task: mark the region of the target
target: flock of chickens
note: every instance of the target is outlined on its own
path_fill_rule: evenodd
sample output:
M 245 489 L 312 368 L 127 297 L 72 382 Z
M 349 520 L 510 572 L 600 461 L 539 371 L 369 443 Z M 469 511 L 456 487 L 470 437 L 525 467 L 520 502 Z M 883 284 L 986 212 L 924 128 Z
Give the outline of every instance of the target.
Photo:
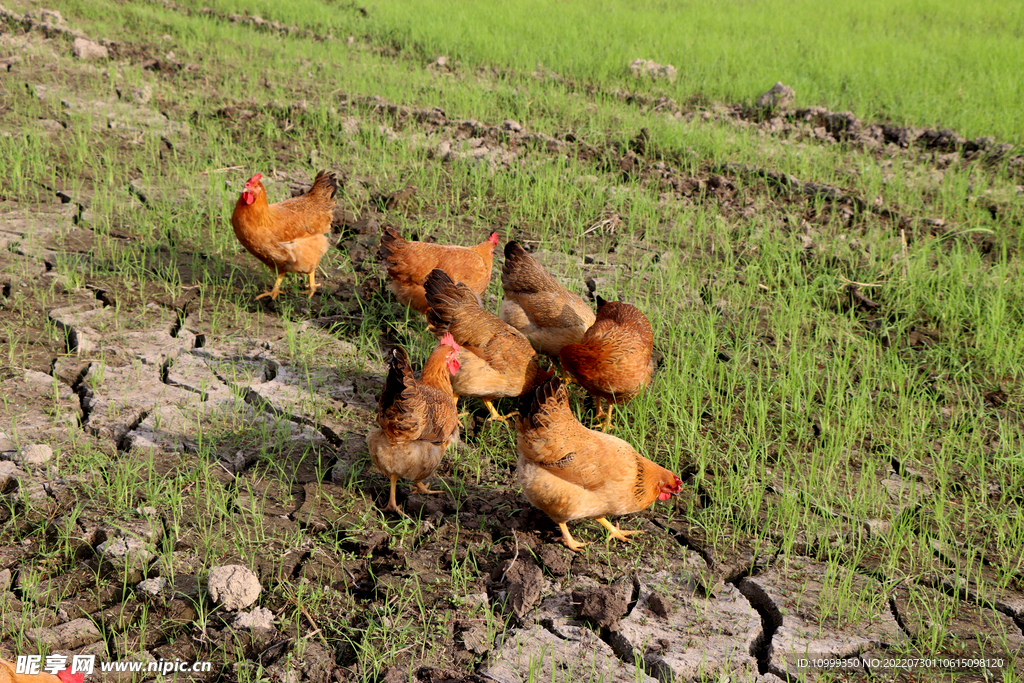
M 582 298 L 568 291 L 515 241 L 505 244 L 502 272 L 503 301 L 497 317 L 483 308 L 480 298 L 490 282 L 497 233 L 473 247 L 407 241 L 390 227 L 383 232 L 377 257 L 386 270 L 390 289 L 399 301 L 425 316 L 427 328 L 439 340 L 417 379 L 404 349 L 395 347 L 388 356 L 389 371 L 380 398 L 375 428 L 366 437 L 373 464 L 391 480 L 388 509 L 404 514 L 395 499 L 398 478 L 413 480 L 416 493 L 434 494 L 423 482 L 435 473 L 446 450 L 459 440 L 458 398 L 481 398 L 492 420 L 507 421 L 492 405 L 497 398 L 520 398 L 517 432 L 518 478 L 528 500 L 559 525 L 565 545 L 578 552 L 585 544 L 573 539 L 566 522 L 577 519 L 596 519 L 615 539 L 626 540 L 634 532 L 618 529 L 606 517 L 637 512 L 679 493 L 683 483 L 669 471 L 637 453 L 627 442 L 610 434 L 613 405 L 628 400 L 649 384 L 653 370 L 653 334 L 649 320 L 633 305 L 599 299 L 596 315 Z M 315 272 L 327 248 L 337 183 L 333 174 L 321 171 L 306 194 L 269 205 L 258 173 L 247 181 L 231 217 L 235 235 L 245 248 L 276 273 L 275 286 L 257 297 L 277 298 L 285 273 L 307 275 L 309 297 L 316 291 Z M 566 383 L 578 383 L 594 397 L 598 419 L 604 417 L 603 432 L 587 428 L 572 414 Z M 538 353 L 559 360 L 565 379 L 540 366 Z

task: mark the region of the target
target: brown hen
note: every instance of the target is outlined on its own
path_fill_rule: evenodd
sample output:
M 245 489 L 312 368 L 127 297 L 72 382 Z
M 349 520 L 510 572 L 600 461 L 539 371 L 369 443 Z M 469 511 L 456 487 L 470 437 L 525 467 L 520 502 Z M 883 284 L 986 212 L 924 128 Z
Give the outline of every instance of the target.
M 380 397 L 377 418 L 378 428 L 367 434 L 367 442 L 372 460 L 379 470 L 390 479 L 390 497 L 386 509 L 404 514 L 396 501 L 396 484 L 399 477 L 414 480 L 416 493 L 427 494 L 441 493 L 430 489 L 421 481 L 434 474 L 447 448 L 458 441 L 458 415 L 452 393 L 451 377 L 459 370 L 458 355 L 460 348 L 450 335 L 446 335 L 427 359 L 419 380 L 415 378 L 406 353 L 401 347 L 392 350 L 385 386 Z
M 462 367 L 451 380 L 455 395 L 482 398 L 492 420 L 507 421 L 493 406 L 493 401 L 502 397 L 518 397 L 551 375 L 539 367 L 537 355 L 530 343 L 521 333 L 481 307 L 480 303 L 474 292 L 462 282 L 457 284 L 443 271 L 435 268 L 425 282 L 426 297 L 429 305 L 427 317 L 431 332 L 438 338 L 449 332 L 463 349 L 458 356 Z
M 609 530 L 609 537 L 625 541 L 637 531 L 623 531 L 607 520 L 607 516 L 633 513 L 646 509 L 656 500 L 666 500 L 680 491 L 682 482 L 671 472 L 637 453 L 627 442 L 614 436 L 586 428 L 574 416 L 569 405 L 567 389 L 556 375 L 523 397 L 517 424 L 518 479 L 529 502 L 544 512 L 559 526 L 565 546 L 578 552 L 585 544 L 575 541 L 568 530 L 567 521 L 586 518 L 594 519 Z
M 525 335 L 539 352 L 557 358 L 562 348 L 567 344 L 579 342 L 586 331 L 595 322 L 595 315 L 587 303 L 579 296 L 570 292 L 545 270 L 541 264 L 515 241 L 510 241 L 505 248 L 505 260 L 502 270 L 502 282 L 504 297 L 499 313 L 501 319 L 517 329 Z
M 647 317 L 634 306 L 621 302 L 607 302 L 598 296 L 598 309 L 595 323 L 588 329 L 579 343 L 566 345 L 561 351 L 560 358 L 563 369 L 569 374 L 594 397 L 598 418 L 606 416 L 604 431 L 610 430 L 613 405 L 629 400 L 650 383 L 654 368 L 652 357 L 653 343 L 653 330 Z M 607 414 L 602 408 L 602 400 L 608 403 Z
M 312 188 L 305 194 L 268 205 L 261 173 L 254 174 L 246 184 L 237 202 L 232 215 L 232 225 L 237 239 L 250 253 L 275 272 L 276 280 L 272 288 L 256 297 L 260 299 L 268 296 L 275 300 L 280 292 L 279 286 L 287 273 L 305 274 L 308 278 L 308 298 L 316 291 L 315 272 L 322 257 L 328 249 L 328 241 L 325 235 L 330 231 L 337 187 L 334 174 L 322 171 L 316 175 Z
M 490 282 L 492 269 L 493 251 L 498 242 L 498 233 L 492 233 L 488 240 L 471 247 L 444 245 L 405 240 L 390 226 L 383 232 L 377 257 L 385 266 L 389 279 L 388 286 L 401 304 L 409 306 L 425 315 L 428 307 L 423 286 L 427 277 L 434 268 L 441 269 L 451 277 L 453 281 L 465 283 L 476 295 L 482 296 Z

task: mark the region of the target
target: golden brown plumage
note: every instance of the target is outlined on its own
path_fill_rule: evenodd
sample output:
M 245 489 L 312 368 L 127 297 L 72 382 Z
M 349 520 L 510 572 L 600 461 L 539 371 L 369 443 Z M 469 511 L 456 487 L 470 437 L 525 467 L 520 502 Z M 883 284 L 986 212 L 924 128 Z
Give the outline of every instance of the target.
M 527 339 L 518 331 L 482 308 L 474 292 L 462 282 L 457 284 L 443 271 L 435 268 L 425 281 L 426 298 L 429 305 L 427 317 L 431 332 L 438 338 L 449 332 L 462 348 L 459 357 L 461 368 L 451 381 L 456 396 L 481 397 L 491 414 L 491 419 L 505 420 L 493 406 L 493 401 L 501 397 L 518 397 L 549 376 L 549 372 L 540 369 L 537 355 Z
M 390 226 L 383 232 L 377 257 L 385 266 L 389 279 L 388 287 L 395 295 L 399 302 L 425 315 L 428 307 L 425 296 L 424 283 L 430 272 L 436 268 L 443 270 L 453 281 L 464 283 L 480 297 L 485 292 L 491 278 L 493 251 L 498 242 L 498 233 L 492 233 L 488 240 L 471 247 L 452 245 L 442 245 L 405 240 Z
M 315 272 L 322 257 L 329 247 L 325 233 L 329 232 L 335 203 L 334 196 L 337 189 L 335 174 L 322 171 L 317 174 L 312 187 L 306 194 L 268 205 L 265 190 L 261 182 L 262 174 L 257 173 L 248 181 L 233 210 L 232 223 L 236 237 L 249 252 L 275 272 L 276 280 L 272 288 L 256 297 L 258 299 L 268 296 L 275 300 L 278 295 L 280 284 L 287 273 L 307 274 L 309 284 L 308 295 L 311 298 L 316 289 Z
M 588 329 L 579 343 L 566 345 L 560 353 L 561 367 L 594 397 L 598 417 L 605 415 L 601 401 L 609 402 L 604 431 L 610 429 L 612 405 L 629 400 L 650 383 L 654 368 L 652 357 L 653 333 L 649 320 L 634 306 L 620 302 L 607 302 L 598 297 L 599 305 L 595 323 Z
M 399 347 L 391 351 L 388 376 L 380 397 L 377 418 L 378 428 L 367 434 L 367 442 L 372 460 L 379 470 L 390 478 L 390 495 L 387 509 L 402 513 L 396 502 L 396 484 L 399 477 L 414 480 L 417 493 L 435 493 L 421 482 L 435 472 L 446 449 L 458 441 L 458 416 L 452 393 L 451 378 L 458 370 L 458 346 L 448 334 L 428 357 L 418 381 L 415 377 L 405 351 Z
M 517 475 L 524 492 L 531 504 L 545 512 L 561 529 L 563 542 L 572 550 L 579 550 L 584 546 L 572 538 L 566 523 L 574 519 L 593 518 L 608 529 L 610 536 L 624 541 L 635 531 L 623 531 L 606 520 L 607 515 L 622 515 L 644 510 L 656 500 L 665 500 L 679 492 L 682 482 L 671 472 L 637 453 L 628 443 L 614 436 L 588 429 L 575 418 L 569 406 L 567 389 L 556 375 L 522 398 L 520 411 L 521 415 L 516 425 L 518 462 Z
M 545 270 L 541 264 L 515 241 L 507 242 L 504 252 L 505 260 L 502 270 L 502 282 L 504 297 L 499 313 L 501 319 L 517 329 L 525 335 L 539 352 L 557 358 L 562 348 L 567 344 L 579 342 L 586 331 L 595 322 L 595 315 L 587 303 L 579 296 L 570 292 Z

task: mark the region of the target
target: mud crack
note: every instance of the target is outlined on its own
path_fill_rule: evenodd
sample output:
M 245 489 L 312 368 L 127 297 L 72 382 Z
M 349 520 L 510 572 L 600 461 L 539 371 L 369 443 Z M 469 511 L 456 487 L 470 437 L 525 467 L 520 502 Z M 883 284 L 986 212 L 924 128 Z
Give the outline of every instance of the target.
M 759 674 L 763 675 L 771 673 L 788 682 L 791 678 L 785 671 L 771 664 L 772 642 L 775 634 L 782 625 L 783 621 L 783 616 L 775 604 L 763 589 L 756 584 L 743 577 L 730 581 L 748 601 L 761 618 L 762 630 L 751 646 L 751 655 L 756 659 Z

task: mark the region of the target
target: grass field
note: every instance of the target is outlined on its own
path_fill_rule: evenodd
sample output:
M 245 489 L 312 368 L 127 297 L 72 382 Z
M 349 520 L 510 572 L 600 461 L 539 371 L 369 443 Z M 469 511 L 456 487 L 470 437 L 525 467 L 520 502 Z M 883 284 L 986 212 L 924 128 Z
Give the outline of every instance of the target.
M 111 43 L 111 59 L 88 63 L 71 57 L 71 36 L 19 19 L 38 5 L 8 1 L 0 54 L 21 57 L 0 74 L 0 251 L 5 453 L 39 442 L 55 450 L 50 464 L 1 475 L 0 611 L 5 632 L 0 657 L 51 651 L 214 661 L 208 680 L 477 680 L 495 677 L 503 649 L 576 585 L 614 586 L 636 576 L 630 610 L 638 614 L 657 571 L 679 574 L 695 557 L 707 576 L 704 599 L 739 590 L 764 631 L 747 647 L 753 673 L 795 680 L 869 680 L 885 671 L 800 669 L 786 658 L 792 624 L 862 642 L 834 656 L 994 658 L 1004 663 L 892 672 L 897 680 L 1024 680 L 1024 491 L 1022 207 L 1020 5 L 875 1 L 823 12 L 820 3 L 600 4 L 385 3 L 55 2 L 67 26 Z M 413 522 L 380 515 L 387 484 L 370 466 L 364 444 L 383 377 L 383 349 L 399 342 L 422 364 L 433 338 L 387 294 L 372 255 L 383 225 L 443 242 L 522 241 L 574 289 L 632 301 L 649 315 L 664 360 L 650 389 L 617 412 L 616 434 L 685 479 L 683 496 L 621 523 L 645 530 L 634 544 L 603 546 L 596 524 L 574 523 L 573 534 L 594 544 L 577 558 L 557 544 L 557 528 L 524 499 L 515 480 L 515 436 L 472 401 L 461 447 L 439 471 L 440 501 L 407 496 Z M 308 303 L 292 284 L 276 302 L 254 301 L 271 274 L 239 248 L 228 219 L 242 181 L 261 170 L 272 199 L 285 197 L 322 167 L 342 176 L 332 247 L 322 264 L 323 290 Z M 249 634 L 205 596 L 209 568 L 235 563 L 256 569 L 275 630 Z M 636 643 L 625 655 L 611 630 L 589 628 L 637 677 L 688 678 Z M 515 562 L 542 568 L 546 583 L 526 609 L 511 607 L 516 579 Z M 80 615 L 102 636 L 74 646 L 38 635 Z M 751 106 L 778 79 L 797 90 L 790 109 L 765 112 Z M 676 66 L 676 81 L 631 78 L 628 66 L 637 56 Z M 148 548 L 143 561 L 112 562 L 98 547 L 125 536 Z M 161 576 L 176 588 L 151 600 L 136 583 Z M 496 311 L 501 297 L 499 252 L 486 304 Z M 53 383 L 32 394 L 24 368 Z M 716 681 L 732 665 L 709 666 L 698 677 Z M 555 676 L 537 661 L 524 669 L 536 679 Z M 145 373 L 164 394 L 138 390 Z M 578 394 L 577 415 L 593 408 Z

